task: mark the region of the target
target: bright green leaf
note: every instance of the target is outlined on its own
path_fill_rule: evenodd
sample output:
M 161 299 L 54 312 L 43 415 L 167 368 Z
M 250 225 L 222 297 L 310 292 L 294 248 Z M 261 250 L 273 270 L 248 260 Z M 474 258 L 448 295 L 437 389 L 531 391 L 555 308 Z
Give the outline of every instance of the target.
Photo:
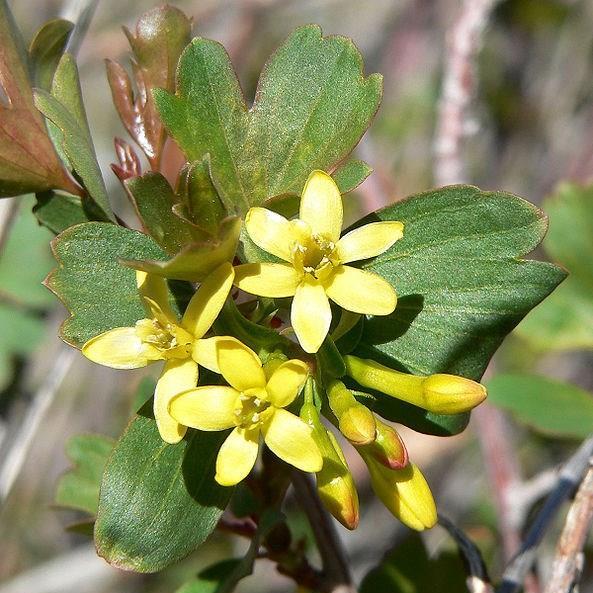
M 114 440 L 101 435 L 88 435 L 72 436 L 66 446 L 66 453 L 73 466 L 60 479 L 57 486 L 55 497 L 55 502 L 58 506 L 82 510 L 92 515 L 96 515 L 99 498 L 99 491 L 103 471 L 110 453 L 114 445 Z
M 593 394 L 569 383 L 554 380 L 541 376 L 513 374 L 501 374 L 493 377 L 487 384 L 490 402 L 508 411 L 519 421 L 528 425 L 539 432 L 553 436 L 581 439 L 591 434 L 593 423 Z
M 163 90 L 155 89 L 154 98 L 165 125 L 190 160 L 195 161 L 210 153 L 213 179 L 223 201 L 234 204 L 237 214 L 244 214 L 250 206 L 263 203 L 267 199 L 285 194 L 299 194 L 312 169 L 331 170 L 351 152 L 368 126 L 378 107 L 382 90 L 382 78 L 378 75 L 363 78 L 361 55 L 349 39 L 336 36 L 323 38 L 319 27 L 310 25 L 297 29 L 269 60 L 262 73 L 253 107 L 248 109 L 227 53 L 221 45 L 213 41 L 196 37 L 180 58 L 176 95 L 172 95 Z
M 53 79 L 52 94 L 39 88 L 35 92 L 35 106 L 58 128 L 57 141 L 72 169 L 82 181 L 90 196 L 100 209 L 97 218 L 102 214 L 113 221 L 113 214 L 93 144 L 82 98 L 78 73 L 75 60 L 70 54 L 63 54 Z
M 340 194 L 345 194 L 357 188 L 373 171 L 372 167 L 363 161 L 359 160 L 350 160 L 338 167 L 332 175 L 340 190 Z
M 33 207 L 33 212 L 39 223 L 47 228 L 55 234 L 58 234 L 67 228 L 82 223 L 92 221 L 92 214 L 88 214 L 85 210 L 85 205 L 80 197 L 74 196 L 58 194 L 52 191 L 36 193 L 37 204 Z
M 504 338 L 527 313 L 551 292 L 565 278 L 565 272 L 554 265 L 520 258 L 538 245 L 546 230 L 546 218 L 539 209 L 515 196 L 501 192 L 483 192 L 472 186 L 453 186 L 419 194 L 369 216 L 359 224 L 380 220 L 400 220 L 405 224 L 404 237 L 386 252 L 363 265 L 365 269 L 378 273 L 392 283 L 400 297 L 394 314 L 366 319 L 362 339 L 355 352 L 359 356 L 374 359 L 381 363 L 417 374 L 427 375 L 437 372 L 448 372 L 479 380 L 490 358 Z
M 188 582 L 176 591 L 176 593 L 218 593 L 219 588 L 230 575 L 234 573 L 241 564 L 241 559 L 230 558 L 232 559 L 226 559 L 208 567 L 199 573 L 196 578 Z
M 139 572 L 156 572 L 181 559 L 198 547 L 214 529 L 233 491 L 217 484 L 214 479 L 215 462 L 218 451 L 226 436 L 226 432 L 203 432 L 191 430 L 181 443 L 171 445 L 163 442 L 153 419 L 140 415 L 134 419 L 116 445 L 105 470 L 101 487 L 99 508 L 95 529 L 95 540 L 99 554 L 114 566 Z
M 119 263 L 119 258 L 164 258 L 165 254 L 151 238 L 141 233 L 108 223 L 97 223 L 93 222 L 75 226 L 67 229 L 54 240 L 53 249 L 58 266 L 47 278 L 47 286 L 61 299 L 71 315 L 62 325 L 61 334 L 65 341 L 79 348 L 89 339 L 109 329 L 134 325 L 136 321 L 146 316 L 137 289 L 135 272 Z
M 593 248 L 593 185 L 584 187 L 571 184 L 563 184 L 553 196 L 545 200 L 544 207 L 550 218 L 550 230 L 543 244 L 546 251 L 553 260 L 566 267 L 569 272 L 569 277 L 551 296 L 526 317 L 517 329 L 518 334 L 538 349 L 551 350 L 592 349 L 593 345 Z

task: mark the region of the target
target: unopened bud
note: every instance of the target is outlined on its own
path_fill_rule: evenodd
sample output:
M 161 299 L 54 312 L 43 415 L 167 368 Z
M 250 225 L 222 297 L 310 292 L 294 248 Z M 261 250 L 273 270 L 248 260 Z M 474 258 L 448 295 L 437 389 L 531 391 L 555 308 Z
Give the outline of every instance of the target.
M 343 435 L 354 445 L 365 445 L 370 443 L 376 439 L 376 424 L 374 414 L 365 406 L 356 400 L 350 390 L 345 387 L 340 381 L 333 381 L 328 390 L 328 397 L 330 406 L 337 418 L 339 423 L 339 428 Z
M 436 506 L 430 489 L 424 477 L 417 466 L 413 464 L 399 470 L 391 470 L 376 462 L 373 458 L 363 455 L 363 458 L 369 469 L 372 487 L 374 491 L 389 511 L 403 523 L 412 529 L 419 531 L 432 527 L 436 524 L 437 518 Z
M 322 470 L 316 473 L 317 489 L 320 499 L 329 512 L 345 527 L 352 530 L 358 526 L 359 518 L 359 501 L 354 481 L 340 446 L 332 433 L 327 430 L 320 420 L 318 412 L 313 404 L 307 403 L 301 409 L 300 417 L 312 428 L 312 435 L 323 457 L 323 465 Z
M 432 412 L 443 414 L 455 414 L 468 411 L 480 404 L 488 396 L 485 387 L 479 383 L 459 376 L 444 374 L 437 374 L 426 377 L 403 373 L 382 365 L 372 360 L 362 359 L 349 355 L 344 357 L 348 374 L 359 384 L 407 402 Z
M 400 436 L 394 428 L 376 418 L 376 437 L 375 441 L 362 447 L 356 447 L 359 451 L 363 450 L 377 461 L 386 467 L 392 469 L 403 469 L 409 462 L 407 450 Z

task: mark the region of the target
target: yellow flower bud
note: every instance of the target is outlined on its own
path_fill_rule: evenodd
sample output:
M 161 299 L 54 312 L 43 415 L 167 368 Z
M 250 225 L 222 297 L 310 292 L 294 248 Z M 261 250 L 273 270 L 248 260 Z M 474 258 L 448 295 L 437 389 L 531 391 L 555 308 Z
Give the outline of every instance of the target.
M 403 469 L 408 463 L 408 455 L 407 450 L 400 436 L 394 428 L 376 418 L 376 437 L 375 441 L 362 447 L 356 447 L 359 451 L 363 450 L 377 461 L 386 467 L 392 469 Z
M 405 468 L 398 470 L 392 470 L 377 462 L 371 457 L 363 455 L 364 460 L 368 467 L 371 478 L 371 484 L 374 491 L 390 512 L 403 523 L 412 529 L 419 531 L 432 527 L 436 524 L 437 518 L 436 506 L 430 489 L 424 477 L 417 466 L 411 463 Z
M 355 484 L 340 446 L 332 433 L 325 428 L 321 421 L 317 410 L 313 404 L 307 403 L 301 409 L 301 417 L 312 429 L 312 435 L 323 457 L 323 465 L 322 470 L 316 473 L 317 489 L 320 499 L 329 512 L 345 527 L 352 530 L 358 526 L 359 518 L 359 502 Z
M 344 358 L 348 374 L 361 385 L 407 402 L 432 412 L 443 414 L 454 414 L 469 411 L 478 405 L 486 398 L 487 394 L 485 387 L 479 383 L 460 376 L 444 374 L 437 374 L 426 377 L 402 373 L 371 360 L 362 359 L 349 355 Z
M 339 428 L 343 435 L 354 445 L 365 445 L 370 443 L 376 439 L 376 424 L 374 414 L 365 406 L 356 400 L 350 390 L 345 387 L 340 381 L 335 381 L 329 386 L 328 393 L 329 405 L 339 421 Z

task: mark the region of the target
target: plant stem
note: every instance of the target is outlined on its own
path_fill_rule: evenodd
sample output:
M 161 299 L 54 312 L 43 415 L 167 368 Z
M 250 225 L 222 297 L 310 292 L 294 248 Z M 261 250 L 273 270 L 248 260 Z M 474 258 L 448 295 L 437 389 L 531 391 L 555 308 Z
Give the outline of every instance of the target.
M 294 469 L 292 473 L 292 480 L 297 500 L 309 519 L 320 555 L 322 560 L 324 576 L 327 584 L 326 593 L 356 593 L 349 570 L 347 557 L 339 539 L 330 515 L 323 506 L 318 496 L 312 481 L 308 475 Z

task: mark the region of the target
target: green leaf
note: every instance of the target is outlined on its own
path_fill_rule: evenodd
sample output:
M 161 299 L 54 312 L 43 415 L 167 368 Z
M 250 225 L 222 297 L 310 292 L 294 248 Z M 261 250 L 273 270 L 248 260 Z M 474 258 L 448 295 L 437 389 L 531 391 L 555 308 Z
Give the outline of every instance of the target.
M 99 498 L 99 491 L 102 475 L 109 455 L 114 445 L 114 440 L 101 435 L 77 435 L 70 438 L 66 446 L 66 453 L 73 466 L 60 479 L 57 486 L 55 497 L 55 502 L 58 506 L 82 510 L 92 515 L 96 515 Z
M 145 229 L 165 251 L 171 254 L 176 254 L 186 245 L 193 242 L 192 234 L 187 223 L 173 213 L 172 208 L 178 201 L 176 196 L 165 177 L 159 173 L 150 172 L 142 176 L 126 180 L 124 184 L 132 199 Z
M 47 133 L 43 120 L 35 107 L 29 79 L 29 68 L 26 51 L 19 32 L 5 0 L 0 0 L 0 73 L 1 85 L 8 102 L 0 101 L 0 197 L 12 196 L 32 192 L 59 188 L 76 193 L 77 189 L 62 167 Z
M 61 57 L 66 47 L 70 34 L 75 25 L 69 21 L 62 19 L 53 19 L 43 24 L 41 28 L 36 33 L 29 47 L 29 55 L 31 64 L 33 71 L 33 79 L 36 87 L 49 91 L 52 84 L 53 77 Z
M 544 207 L 550 218 L 550 230 L 543 244 L 545 250 L 554 260 L 567 268 L 570 274 L 567 280 L 543 303 L 527 316 L 517 329 L 518 334 L 536 348 L 548 350 L 593 349 L 593 268 L 591 264 L 593 257 L 593 185 L 584 187 L 571 184 L 563 184 L 554 195 L 544 201 Z
M 442 553 L 438 558 L 429 558 L 420 535 L 414 533 L 392 551 L 388 553 L 378 566 L 372 569 L 364 578 L 360 588 L 360 593 L 417 593 L 444 592 L 467 593 L 464 570 L 458 555 L 447 552 Z
M 518 421 L 528 425 L 537 431 L 551 436 L 581 439 L 590 435 L 593 425 L 593 394 L 569 383 L 553 380 L 542 376 L 515 374 L 501 374 L 493 377 L 487 384 L 490 402 L 510 412 Z
M 340 190 L 340 194 L 345 194 L 355 189 L 374 171 L 366 162 L 359 160 L 350 160 L 337 168 L 332 175 Z
M 82 199 L 76 196 L 64 195 L 58 194 L 52 191 L 36 193 L 37 204 L 33 208 L 33 213 L 36 217 L 39 223 L 47 228 L 55 234 L 59 234 L 67 228 L 82 223 L 92 221 L 92 214 L 87 214 Z
M 58 267 L 47 277 L 46 284 L 62 301 L 72 316 L 63 323 L 60 333 L 63 339 L 74 347 L 81 347 L 88 339 L 110 329 L 134 325 L 136 321 L 146 316 L 137 289 L 135 272 L 119 263 L 119 258 L 162 258 L 166 255 L 151 238 L 141 233 L 108 223 L 91 222 L 68 228 L 55 239 L 52 245 Z
M 153 418 L 137 416 L 117 443 L 105 470 L 102 482 L 98 514 L 95 529 L 95 540 L 99 555 L 117 567 L 140 572 L 156 572 L 184 557 L 202 544 L 215 527 L 232 493 L 232 488 L 224 488 L 214 481 L 215 459 L 227 432 L 203 432 L 191 430 L 181 442 L 175 445 L 163 443 Z
M 176 593 L 218 593 L 219 588 L 224 581 L 241 565 L 242 560 L 233 558 L 231 559 L 226 559 L 208 567 L 199 573 L 196 578 L 190 581 L 177 590 Z
M 360 224 L 381 220 L 399 220 L 405 222 L 404 237 L 386 252 L 362 267 L 379 274 L 393 284 L 400 297 L 394 314 L 367 319 L 355 354 L 416 374 L 427 375 L 438 372 L 448 372 L 479 380 L 490 358 L 504 338 L 527 313 L 551 292 L 565 278 L 565 272 L 552 264 L 520 259 L 538 245 L 546 231 L 546 218 L 540 210 L 518 197 L 502 192 L 483 192 L 472 186 L 453 186 L 416 195 L 367 217 Z
M 451 414 L 447 415 L 431 412 L 373 390 L 366 389 L 365 392 L 357 391 L 353 380 L 347 379 L 345 381 L 348 386 L 353 387 L 353 393 L 358 400 L 385 419 L 403 424 L 418 432 L 439 436 L 451 436 L 463 432 L 469 423 L 470 413 Z
M 82 99 L 78 72 L 74 58 L 69 54 L 63 54 L 53 79 L 52 94 L 39 88 L 35 92 L 35 106 L 58 128 L 57 141 L 72 169 L 82 181 L 90 196 L 105 217 L 114 220 L 113 214 L 93 144 Z
M 226 51 L 216 42 L 200 38 L 195 38 L 182 54 L 179 64 L 176 95 L 155 88 L 154 98 L 160 114 L 168 130 L 191 161 L 201 159 L 206 153 L 210 154 L 214 182 L 223 201 L 234 204 L 237 214 L 244 214 L 250 206 L 263 203 L 267 199 L 285 194 L 300 194 L 305 181 L 313 169 L 331 170 L 351 152 L 368 126 L 378 107 L 382 90 L 382 78 L 378 75 L 363 78 L 361 55 L 350 40 L 336 36 L 323 38 L 319 27 L 310 25 L 297 29 L 269 60 L 262 73 L 253 107 L 249 111 Z
M 232 260 L 236 251 L 242 221 L 237 217 L 229 217 L 223 221 L 220 227 L 218 237 L 199 243 L 195 242 L 185 246 L 178 254 L 166 261 L 159 261 L 142 259 L 122 258 L 122 263 L 127 266 L 136 270 L 140 270 L 164 277 L 194 282 L 201 281 L 212 271 L 223 263 Z

